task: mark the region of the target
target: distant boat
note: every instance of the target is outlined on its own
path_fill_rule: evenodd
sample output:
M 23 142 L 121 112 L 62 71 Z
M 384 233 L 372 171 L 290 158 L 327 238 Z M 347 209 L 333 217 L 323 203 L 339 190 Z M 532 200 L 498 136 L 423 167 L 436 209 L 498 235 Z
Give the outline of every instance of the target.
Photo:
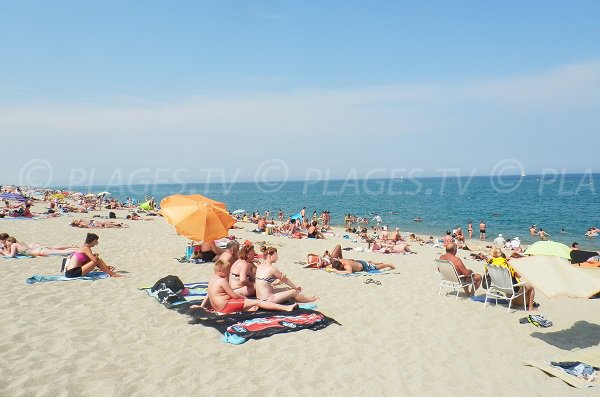
M 526 175 L 523 171 L 521 174 L 521 177 L 525 177 Z

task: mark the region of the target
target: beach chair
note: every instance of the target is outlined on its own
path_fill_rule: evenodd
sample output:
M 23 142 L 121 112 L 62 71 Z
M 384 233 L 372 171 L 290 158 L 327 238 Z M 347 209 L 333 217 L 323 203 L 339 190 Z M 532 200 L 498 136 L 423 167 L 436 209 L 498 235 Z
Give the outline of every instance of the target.
M 441 281 L 439 285 L 438 295 L 441 295 L 442 288 L 449 288 L 456 292 L 456 299 L 458 299 L 459 292 L 466 287 L 471 286 L 473 290 L 475 289 L 473 276 L 472 274 L 459 276 L 452 262 L 448 260 L 444 260 L 436 259 L 435 262 L 441 277 Z
M 484 309 L 487 305 L 488 299 L 504 299 L 508 300 L 508 312 L 510 312 L 512 301 L 520 296 L 523 296 L 524 302 L 524 310 L 527 311 L 527 304 L 525 292 L 525 282 L 513 283 L 510 271 L 507 267 L 496 266 L 491 264 L 487 264 L 487 269 L 491 280 L 489 288 L 487 290 L 484 305 Z

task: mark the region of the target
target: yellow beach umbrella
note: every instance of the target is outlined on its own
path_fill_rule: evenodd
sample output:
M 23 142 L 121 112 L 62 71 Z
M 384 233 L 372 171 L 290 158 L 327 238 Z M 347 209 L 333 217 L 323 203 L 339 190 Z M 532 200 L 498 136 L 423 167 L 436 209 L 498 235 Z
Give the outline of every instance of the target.
M 178 233 L 194 241 L 214 240 L 227 236 L 230 229 L 236 221 L 227 211 L 225 204 L 205 197 L 200 195 L 184 195 L 178 194 L 163 199 L 160 204 L 161 209 L 160 213 L 169 223 L 173 225 Z

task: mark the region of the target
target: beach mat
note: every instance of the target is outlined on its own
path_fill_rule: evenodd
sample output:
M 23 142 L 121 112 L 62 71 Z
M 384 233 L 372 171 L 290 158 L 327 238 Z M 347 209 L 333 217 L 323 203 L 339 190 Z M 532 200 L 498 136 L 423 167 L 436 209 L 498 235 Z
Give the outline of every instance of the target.
M 72 278 L 68 278 L 63 275 L 36 275 L 29 277 L 25 282 L 29 284 L 33 284 L 43 282 L 65 281 L 84 280 L 91 280 L 93 281 L 101 279 L 109 278 L 109 275 L 103 272 L 91 272 L 84 276 Z
M 523 361 L 524 365 L 535 367 L 545 372 L 562 380 L 571 386 L 582 389 L 589 387 L 597 386 L 600 382 L 598 378 L 593 382 L 589 382 L 584 379 L 569 374 L 558 368 L 551 366 L 549 362 L 581 362 L 587 364 L 596 368 L 600 368 L 600 347 L 593 347 L 585 349 L 563 353 L 549 361 L 545 362 L 541 361 L 535 361 L 531 360 Z
M 235 313 L 219 315 L 205 310 L 189 314 L 192 319 L 189 323 L 201 325 L 213 328 L 223 335 L 222 341 L 228 343 L 237 345 L 245 342 L 249 339 L 260 339 L 277 334 L 295 332 L 305 329 L 309 329 L 314 331 L 323 329 L 334 323 L 340 325 L 337 321 L 315 310 L 299 308 L 291 312 L 279 311 L 262 311 Z

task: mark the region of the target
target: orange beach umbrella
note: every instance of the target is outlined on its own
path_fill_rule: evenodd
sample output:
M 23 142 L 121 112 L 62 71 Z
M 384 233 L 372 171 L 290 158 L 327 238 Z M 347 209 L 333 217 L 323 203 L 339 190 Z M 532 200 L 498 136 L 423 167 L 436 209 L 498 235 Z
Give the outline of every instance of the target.
M 228 214 L 225 204 L 205 197 L 201 195 L 184 195 L 178 194 L 167 197 L 161 201 L 160 206 L 161 208 L 160 213 L 169 223 L 173 225 L 178 233 L 194 241 L 214 240 L 227 236 L 230 229 L 236 221 L 235 219 Z

